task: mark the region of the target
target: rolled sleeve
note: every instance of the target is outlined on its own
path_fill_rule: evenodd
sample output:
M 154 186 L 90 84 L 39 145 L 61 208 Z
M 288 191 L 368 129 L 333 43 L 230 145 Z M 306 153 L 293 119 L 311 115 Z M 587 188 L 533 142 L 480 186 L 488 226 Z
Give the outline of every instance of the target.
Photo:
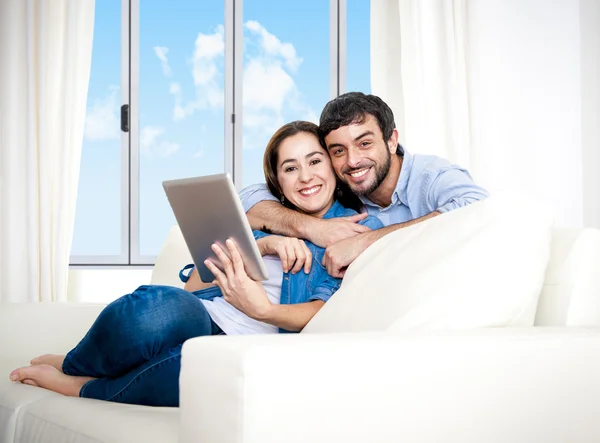
M 466 170 L 456 168 L 452 168 L 440 172 L 432 181 L 429 188 L 427 202 L 430 210 L 445 213 L 484 199 L 489 197 L 489 193 L 483 188 L 475 184 Z
M 341 280 L 330 276 L 314 290 L 308 299 L 307 302 L 318 300 L 323 300 L 321 301 L 327 302 L 336 291 L 340 288 L 341 284 Z
M 253 206 L 262 201 L 272 201 L 279 202 L 268 190 L 266 184 L 254 184 L 256 185 L 251 185 L 243 189 L 239 194 L 244 211 L 244 212 L 248 212 Z

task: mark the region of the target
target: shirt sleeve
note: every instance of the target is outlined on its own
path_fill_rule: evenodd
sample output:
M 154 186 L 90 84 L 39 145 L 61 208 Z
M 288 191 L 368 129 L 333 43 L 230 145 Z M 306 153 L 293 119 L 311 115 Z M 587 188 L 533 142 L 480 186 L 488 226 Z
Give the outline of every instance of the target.
M 341 279 L 334 278 L 328 275 L 326 279 L 315 289 L 308 299 L 307 302 L 318 300 L 323 300 L 321 301 L 327 302 L 336 291 L 340 288 L 341 284 Z
M 279 202 L 269 191 L 266 184 L 257 184 L 251 185 L 247 187 L 240 191 L 239 196 L 241 200 L 244 211 L 248 212 L 253 206 L 262 201 L 272 201 Z
M 489 192 L 474 183 L 467 171 L 456 168 L 452 168 L 441 171 L 431 182 L 428 190 L 427 199 L 427 203 L 431 211 L 437 211 L 444 213 L 462 207 L 489 197 Z

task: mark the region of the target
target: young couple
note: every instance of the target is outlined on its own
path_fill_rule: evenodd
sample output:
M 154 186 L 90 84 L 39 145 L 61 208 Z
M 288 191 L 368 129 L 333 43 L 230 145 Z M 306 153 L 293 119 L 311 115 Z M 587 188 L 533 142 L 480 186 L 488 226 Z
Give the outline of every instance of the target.
M 274 134 L 266 148 L 263 162 L 266 185 L 248 187 L 240 195 L 268 270 L 269 280 L 258 284 L 245 273 L 239 252 L 233 242 L 227 241 L 228 255 L 216 243 L 213 248 L 223 267 L 222 272 L 210 261 L 205 262 L 216 278 L 214 284 L 202 284 L 195 268 L 189 277 L 181 273 L 185 289 L 163 286 L 143 286 L 107 305 L 78 345 L 65 356 L 45 355 L 32 360 L 31 365 L 14 370 L 10 375 L 11 380 L 52 390 L 66 395 L 153 406 L 177 406 L 179 402 L 179 376 L 182 344 L 188 339 L 204 335 L 271 333 L 282 331 L 300 331 L 339 287 L 346 267 L 373 242 L 388 232 L 487 197 L 486 191 L 474 184 L 467 172 L 437 157 L 410 155 L 398 144 L 398 135 L 390 108 L 379 97 L 350 92 L 328 103 L 322 113 L 319 127 L 309 122 L 295 122 L 285 125 Z M 370 215 L 356 212 L 364 206 Z

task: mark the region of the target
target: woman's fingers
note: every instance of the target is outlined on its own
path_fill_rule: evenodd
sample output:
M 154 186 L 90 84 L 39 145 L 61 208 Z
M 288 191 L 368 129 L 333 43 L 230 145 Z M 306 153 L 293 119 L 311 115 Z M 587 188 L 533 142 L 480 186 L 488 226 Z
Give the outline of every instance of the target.
M 217 280 L 215 283 L 219 285 L 222 292 L 226 292 L 228 289 L 227 281 L 227 277 L 219 269 L 210 259 L 205 259 L 204 263 L 207 267 L 213 274 Z
M 303 249 L 305 253 L 304 272 L 308 274 L 310 271 L 312 263 L 312 254 L 310 250 L 303 240 L 300 241 L 300 242 Z
M 303 267 L 306 259 L 306 255 L 304 249 L 302 248 L 301 241 L 297 239 L 293 239 L 292 244 L 294 251 L 295 257 L 295 261 L 294 265 L 292 269 L 292 273 L 294 274 L 300 271 Z
M 228 279 L 233 277 L 234 273 L 233 267 L 231 261 L 220 246 L 214 243 L 211 247 L 217 256 L 222 265 L 224 272 Z
M 235 243 L 232 239 L 227 239 L 226 244 L 229 250 L 233 264 L 233 268 L 235 273 L 239 276 L 243 275 L 247 275 L 245 271 L 242 257 L 240 252 Z

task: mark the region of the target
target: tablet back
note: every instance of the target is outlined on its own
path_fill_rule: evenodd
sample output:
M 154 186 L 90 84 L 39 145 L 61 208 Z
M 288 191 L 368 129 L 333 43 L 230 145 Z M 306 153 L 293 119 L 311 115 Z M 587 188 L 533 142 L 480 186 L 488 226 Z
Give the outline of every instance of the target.
M 211 258 L 220 268 L 220 263 L 210 246 L 217 242 L 227 254 L 228 252 L 225 242 L 229 237 L 235 241 L 242 255 L 246 272 L 250 278 L 257 281 L 268 279 L 267 272 L 239 198 L 229 174 L 212 175 L 164 181 L 163 186 L 185 241 L 203 282 L 212 282 L 215 278 L 204 264 L 204 259 Z

